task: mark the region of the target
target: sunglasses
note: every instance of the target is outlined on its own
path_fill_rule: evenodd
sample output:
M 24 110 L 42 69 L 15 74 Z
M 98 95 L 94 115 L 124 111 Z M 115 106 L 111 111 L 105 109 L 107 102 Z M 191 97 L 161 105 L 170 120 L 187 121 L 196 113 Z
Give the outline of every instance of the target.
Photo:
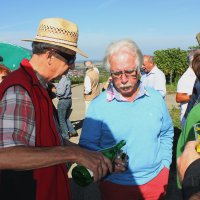
M 137 69 L 127 69 L 129 70 L 119 71 L 112 71 L 110 72 L 112 77 L 115 78 L 120 79 L 118 78 L 122 78 L 123 73 L 127 78 L 133 77 L 131 78 L 136 78 L 137 76 Z
M 8 75 L 6 75 L 2 76 L 0 76 L 3 81 L 7 76 Z
M 67 64 L 70 65 L 74 64 L 74 63 L 76 59 L 76 55 L 72 55 L 56 50 L 55 49 L 56 54 L 57 54 L 63 58 L 65 59 Z

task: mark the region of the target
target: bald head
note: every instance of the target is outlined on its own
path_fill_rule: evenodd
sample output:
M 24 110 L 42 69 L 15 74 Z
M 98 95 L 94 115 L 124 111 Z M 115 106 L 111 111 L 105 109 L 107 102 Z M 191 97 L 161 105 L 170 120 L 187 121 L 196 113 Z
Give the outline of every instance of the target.
M 85 61 L 84 64 L 86 68 L 92 68 L 94 66 L 92 61 L 88 60 L 89 61 Z
M 144 55 L 143 62 L 143 66 L 142 67 L 145 72 L 148 73 L 153 69 L 154 65 L 155 65 L 153 61 L 153 57 L 149 55 Z

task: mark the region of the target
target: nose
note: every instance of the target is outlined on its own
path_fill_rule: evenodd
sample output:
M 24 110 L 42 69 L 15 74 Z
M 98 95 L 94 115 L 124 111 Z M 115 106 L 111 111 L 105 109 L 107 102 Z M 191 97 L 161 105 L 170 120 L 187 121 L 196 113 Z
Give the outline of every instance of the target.
M 125 74 L 124 72 L 121 76 L 121 82 L 122 84 L 126 84 L 128 81 L 128 79 L 126 75 Z

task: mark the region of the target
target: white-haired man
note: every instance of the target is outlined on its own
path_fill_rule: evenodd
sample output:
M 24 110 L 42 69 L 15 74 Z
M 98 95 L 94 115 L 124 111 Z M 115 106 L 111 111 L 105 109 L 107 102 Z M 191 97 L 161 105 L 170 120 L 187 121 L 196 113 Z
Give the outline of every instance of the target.
M 127 143 L 123 150 L 128 154 L 128 167 L 126 171 L 122 173 L 117 173 L 109 174 L 100 184 L 101 195 L 103 200 L 113 199 L 118 200 L 124 199 L 139 200 L 137 199 L 155 200 L 162 199 L 165 194 L 168 181 L 169 167 L 171 163 L 172 155 L 173 127 L 171 119 L 165 103 L 161 95 L 152 88 L 144 87 L 139 80 L 140 70 L 143 59 L 142 53 L 135 43 L 131 40 L 121 40 L 110 44 L 106 51 L 105 64 L 110 72 L 112 77 L 112 81 L 108 88 L 92 101 L 89 108 L 84 121 L 80 141 L 80 145 L 94 150 L 99 150 L 113 145 L 123 139 L 126 140 Z M 119 167 L 115 164 L 115 168 Z

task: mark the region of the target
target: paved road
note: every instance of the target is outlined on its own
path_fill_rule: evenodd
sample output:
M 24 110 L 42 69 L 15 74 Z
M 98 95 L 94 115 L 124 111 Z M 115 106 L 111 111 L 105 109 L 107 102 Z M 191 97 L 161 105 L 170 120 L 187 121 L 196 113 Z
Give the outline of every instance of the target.
M 72 99 L 73 103 L 72 108 L 72 113 L 70 117 L 71 120 L 75 126 L 76 129 L 80 136 L 81 129 L 82 125 L 82 122 L 85 116 L 85 109 L 83 95 L 83 85 L 77 85 L 72 87 L 72 95 L 73 93 Z M 83 188 L 78 186 L 74 183 L 72 179 L 70 179 L 71 188 L 72 192 L 72 199 L 75 200 L 101 200 L 100 195 L 97 184 L 91 184 L 90 186 Z M 168 189 L 167 193 L 166 200 L 180 200 L 182 199 L 180 193 L 181 192 L 177 190 L 176 185 L 176 177 L 175 162 L 175 158 L 173 155 L 173 163 L 171 167 L 170 174 Z M 178 108 L 178 104 L 175 101 L 175 94 L 171 94 L 166 96 L 165 100 L 167 105 L 170 110 L 174 107 Z M 75 143 L 78 143 L 79 137 L 75 137 L 77 138 L 71 138 L 70 140 Z M 175 138 L 175 145 L 173 146 L 176 146 L 177 138 L 176 136 Z M 57 100 L 55 98 L 54 101 L 55 105 L 57 104 Z M 68 174 L 70 178 L 71 176 L 71 169 Z

